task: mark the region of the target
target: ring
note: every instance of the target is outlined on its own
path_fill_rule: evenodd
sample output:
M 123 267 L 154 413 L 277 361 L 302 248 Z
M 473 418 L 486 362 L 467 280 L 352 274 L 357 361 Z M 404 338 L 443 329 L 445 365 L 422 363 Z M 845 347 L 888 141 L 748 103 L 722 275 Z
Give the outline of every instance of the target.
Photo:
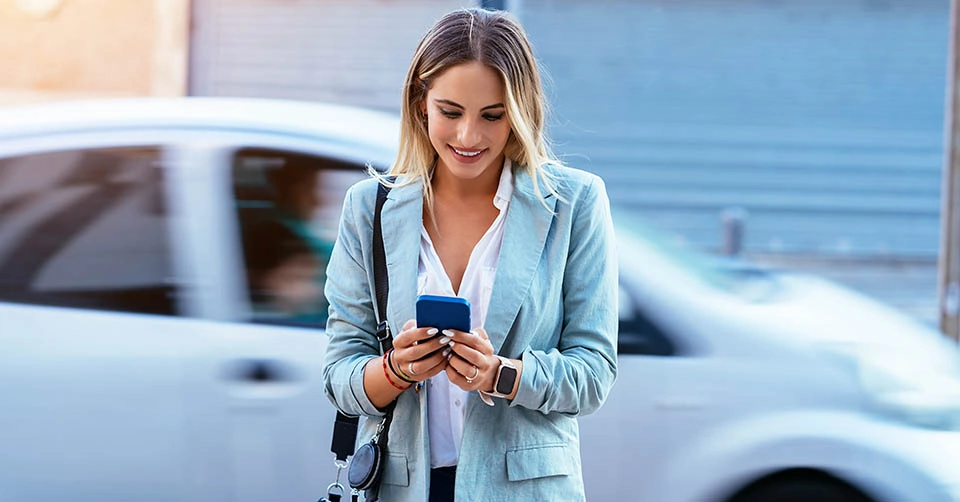
M 475 374 L 471 377 L 465 377 L 467 383 L 473 383 L 474 380 L 478 377 L 480 372 L 478 367 L 474 366 Z
M 416 375 L 416 373 L 413 369 L 413 362 L 410 362 L 408 365 L 408 371 L 412 377 L 412 375 Z

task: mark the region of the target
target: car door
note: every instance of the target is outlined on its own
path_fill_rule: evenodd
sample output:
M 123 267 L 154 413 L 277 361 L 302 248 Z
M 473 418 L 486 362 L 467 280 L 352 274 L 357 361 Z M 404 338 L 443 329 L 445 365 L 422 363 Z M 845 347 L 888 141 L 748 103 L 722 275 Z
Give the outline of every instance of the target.
M 120 501 L 187 500 L 195 498 L 191 471 L 196 445 L 191 443 L 190 375 L 198 372 L 191 365 L 210 350 L 192 320 L 178 318 L 180 296 L 184 290 L 173 271 L 174 242 L 168 201 L 169 189 L 166 163 L 169 150 L 160 144 L 127 137 L 129 146 L 113 147 L 105 142 L 88 146 L 66 146 L 77 139 L 53 135 L 42 139 L 19 140 L 17 145 L 30 145 L 30 150 L 10 151 L 11 145 L 0 145 L 0 230 L 0 444 L 0 499 L 7 501 L 78 500 Z
M 655 500 L 656 480 L 664 472 L 666 449 L 674 435 L 683 432 L 673 428 L 669 421 L 672 414 L 696 411 L 697 403 L 683 402 L 682 392 L 676 392 L 681 380 L 683 360 L 689 355 L 689 348 L 682 343 L 682 339 L 649 314 L 637 295 L 633 283 L 635 278 L 629 276 L 621 280 L 618 339 L 618 380 L 601 409 L 580 419 L 582 459 L 586 492 L 588 500 Z
M 271 214 L 267 169 L 284 160 L 307 166 L 320 182 L 311 187 L 316 205 L 304 230 L 332 244 L 345 189 L 364 174 L 364 162 L 324 154 L 332 149 L 313 139 L 279 147 L 244 148 L 234 145 L 272 145 L 283 140 L 192 130 L 189 135 L 168 131 L 109 132 L 91 146 L 74 137 L 47 136 L 30 147 L 0 155 L 0 393 L 6 398 L 0 412 L 0 500 L 51 500 L 69 497 L 90 500 L 300 500 L 320 497 L 335 474 L 329 449 L 334 411 L 322 392 L 321 369 L 323 348 L 322 243 L 309 248 L 318 252 L 313 286 L 294 314 L 271 301 L 287 289 L 249 290 L 247 265 L 257 261 L 244 246 L 244 230 Z M 142 137 L 157 138 L 157 143 L 143 145 Z
M 335 239 L 343 198 L 349 185 L 364 177 L 365 163 L 334 154 L 320 140 L 303 142 L 270 135 L 233 133 L 182 147 L 175 177 L 181 193 L 176 196 L 181 215 L 189 215 L 182 238 L 189 243 L 190 256 L 184 256 L 185 273 L 195 283 L 197 316 L 212 320 L 205 335 L 217 338 L 208 364 L 198 364 L 199 368 L 216 367 L 217 375 L 196 375 L 192 389 L 207 405 L 204 414 L 195 416 L 196 433 L 204 442 L 203 492 L 221 494 L 231 501 L 302 500 L 318 499 L 335 476 L 330 440 L 335 413 L 322 388 L 322 360 L 325 343 L 326 304 L 322 293 L 326 262 Z

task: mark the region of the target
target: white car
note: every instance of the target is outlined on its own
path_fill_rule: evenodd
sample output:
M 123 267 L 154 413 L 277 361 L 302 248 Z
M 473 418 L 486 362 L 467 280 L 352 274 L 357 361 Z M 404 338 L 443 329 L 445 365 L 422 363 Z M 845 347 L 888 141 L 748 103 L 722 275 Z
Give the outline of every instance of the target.
M 383 169 L 394 159 L 398 120 L 389 114 L 320 104 L 245 99 L 185 98 L 60 103 L 2 110 L 0 124 L 0 501 L 315 500 L 325 494 L 334 474 L 330 440 L 334 412 L 321 387 L 324 305 L 318 293 L 325 250 L 334 237 L 343 191 L 370 166 Z M 600 412 L 581 419 L 582 458 L 589 500 L 698 501 L 960 501 L 960 365 L 956 348 L 937 333 L 887 307 L 822 279 L 719 262 L 679 249 L 628 221 L 618 221 L 621 250 L 620 374 L 614 390 Z M 280 210 L 293 199 L 310 207 L 308 223 L 269 227 L 260 225 L 289 215 Z M 311 172 L 306 192 L 288 193 L 278 173 Z

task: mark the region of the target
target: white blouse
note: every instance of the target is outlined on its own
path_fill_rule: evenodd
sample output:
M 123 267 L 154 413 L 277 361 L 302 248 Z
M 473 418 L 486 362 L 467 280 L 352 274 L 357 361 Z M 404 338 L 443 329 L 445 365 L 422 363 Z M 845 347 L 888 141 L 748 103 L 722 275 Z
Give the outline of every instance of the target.
M 510 159 L 505 159 L 497 191 L 493 203 L 500 213 L 472 251 L 462 279 L 459 292 L 455 292 L 425 227 L 421 226 L 421 241 L 418 274 L 418 294 L 457 296 L 467 299 L 470 303 L 472 326 L 479 327 L 484 325 L 501 248 L 507 210 L 513 191 L 513 179 Z M 450 383 L 444 371 L 429 379 L 426 392 L 428 401 L 428 422 L 431 468 L 457 465 L 468 393 Z

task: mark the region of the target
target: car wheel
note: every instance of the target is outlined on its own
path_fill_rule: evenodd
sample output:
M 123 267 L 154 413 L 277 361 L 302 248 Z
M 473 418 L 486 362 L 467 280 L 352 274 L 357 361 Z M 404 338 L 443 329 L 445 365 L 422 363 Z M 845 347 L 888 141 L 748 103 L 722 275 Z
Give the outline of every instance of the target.
M 823 473 L 795 472 L 769 477 L 749 485 L 731 498 L 729 502 L 807 502 L 811 501 L 824 502 L 871 502 L 872 499 L 854 487 L 836 478 Z

